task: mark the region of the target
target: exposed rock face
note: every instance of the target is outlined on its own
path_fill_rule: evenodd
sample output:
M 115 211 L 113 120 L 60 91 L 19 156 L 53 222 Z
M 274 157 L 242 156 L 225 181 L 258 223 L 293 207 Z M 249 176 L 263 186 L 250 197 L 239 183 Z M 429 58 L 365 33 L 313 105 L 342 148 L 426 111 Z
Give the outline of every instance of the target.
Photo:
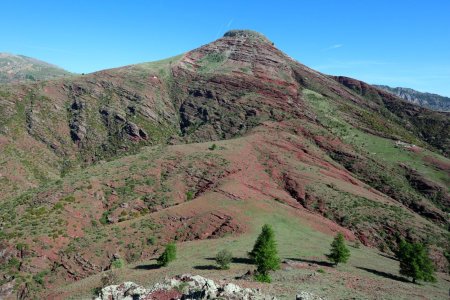
M 383 85 L 373 85 L 378 88 L 382 89 L 391 93 L 403 99 L 415 104 L 431 109 L 441 111 L 450 111 L 450 98 L 431 93 L 426 93 L 420 92 L 410 88 L 397 87 L 395 88 Z
M 412 187 L 419 191 L 423 195 L 437 203 L 442 207 L 446 208 L 450 207 L 450 196 L 446 188 L 438 184 L 427 178 L 422 174 L 415 170 L 403 164 L 401 166 L 405 169 L 406 173 L 406 177 L 410 183 Z
M 193 299 L 204 299 L 251 300 L 275 300 L 278 298 L 263 294 L 258 290 L 246 288 L 242 288 L 232 283 L 220 284 L 201 276 L 185 274 L 186 275 L 177 276 L 162 283 L 158 283 L 152 287 L 147 289 L 132 282 L 125 282 L 119 285 L 113 285 L 103 288 L 96 300 L 136 300 L 145 299 L 149 300 L 182 299 L 186 300 Z M 299 299 L 321 299 L 314 297 L 315 298 L 296 298 Z M 311 295 L 303 293 L 300 295 Z
M 350 89 L 369 99 L 375 103 L 381 104 L 391 113 L 400 118 L 401 122 L 404 127 L 420 136 L 431 145 L 442 151 L 443 154 L 448 156 L 450 147 L 450 112 L 437 112 L 418 106 L 406 101 L 401 101 L 393 94 L 377 88 L 361 81 L 343 76 L 335 76 L 334 79 Z
M 297 84 L 290 75 L 291 71 L 284 54 L 270 44 L 244 35 L 239 35 L 235 37 L 225 37 L 212 44 L 206 45 L 194 51 L 188 52 L 179 65 L 175 66 L 173 70 L 180 90 L 185 89 L 185 96 L 179 95 L 181 104 L 179 109 L 180 115 L 180 128 L 182 132 L 189 140 L 200 141 L 226 139 L 243 133 L 264 121 L 272 119 L 281 119 L 288 116 L 300 116 L 302 112 L 302 105 Z

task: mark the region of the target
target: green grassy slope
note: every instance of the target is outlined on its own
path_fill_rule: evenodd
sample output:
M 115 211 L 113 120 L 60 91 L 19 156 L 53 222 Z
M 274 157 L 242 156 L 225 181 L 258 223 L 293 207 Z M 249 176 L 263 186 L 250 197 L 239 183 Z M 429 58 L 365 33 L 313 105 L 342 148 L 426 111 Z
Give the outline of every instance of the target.
M 147 260 L 135 262 L 115 271 L 119 281 L 134 281 L 147 287 L 168 277 L 185 273 L 197 274 L 216 280 L 232 281 L 241 286 L 261 288 L 264 292 L 276 295 L 280 299 L 291 299 L 301 291 L 309 291 L 328 299 L 343 299 L 347 298 L 368 299 L 414 299 L 422 297 L 429 299 L 442 299 L 446 295 L 448 287 L 445 277 L 440 277 L 437 284 L 415 285 L 402 281 L 402 277 L 398 274 L 398 263 L 373 249 L 362 246 L 352 247 L 353 243 L 347 242 L 352 253 L 349 263 L 335 268 L 328 266 L 325 256 L 328 252 L 332 237 L 311 228 L 309 224 L 296 216 L 295 210 L 287 208 L 280 203 L 264 200 L 260 200 L 257 206 L 252 202 L 236 203 L 231 204 L 237 209 L 244 211 L 249 221 L 249 231 L 242 235 L 226 237 L 219 239 L 187 242 L 178 245 L 177 260 L 164 269 L 154 268 L 156 260 Z M 273 282 L 267 285 L 245 280 L 236 280 L 235 277 L 241 276 L 255 267 L 247 263 L 247 252 L 251 249 L 263 223 L 271 224 L 275 231 L 280 257 L 284 260 L 289 260 L 290 264 L 283 264 L 282 269 L 273 273 Z M 93 289 L 100 286 L 101 273 L 88 279 L 71 284 L 55 291 L 56 295 L 72 296 L 71 299 L 81 299 L 91 297 Z M 219 250 L 226 249 L 233 253 L 234 260 L 229 271 L 215 270 L 215 263 L 212 259 Z M 214 197 L 213 205 L 222 206 L 229 201 Z

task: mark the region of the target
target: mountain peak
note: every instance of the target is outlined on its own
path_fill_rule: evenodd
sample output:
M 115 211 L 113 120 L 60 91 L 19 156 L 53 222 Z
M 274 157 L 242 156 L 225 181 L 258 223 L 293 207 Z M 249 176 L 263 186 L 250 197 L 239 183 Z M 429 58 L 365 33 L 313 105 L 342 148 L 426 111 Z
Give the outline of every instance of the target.
M 230 30 L 225 33 L 223 37 L 240 38 L 246 38 L 255 39 L 259 41 L 273 44 L 272 43 L 269 39 L 262 34 L 258 32 L 251 30 Z

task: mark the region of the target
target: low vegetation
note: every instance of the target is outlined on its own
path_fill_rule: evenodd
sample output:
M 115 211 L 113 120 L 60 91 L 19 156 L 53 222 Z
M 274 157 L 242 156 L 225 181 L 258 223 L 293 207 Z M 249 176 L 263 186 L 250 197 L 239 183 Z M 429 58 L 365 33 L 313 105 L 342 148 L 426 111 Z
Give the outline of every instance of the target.
M 231 252 L 225 249 L 220 251 L 216 254 L 215 260 L 220 269 L 225 270 L 229 269 L 230 266 L 229 266 L 232 261 L 233 257 Z

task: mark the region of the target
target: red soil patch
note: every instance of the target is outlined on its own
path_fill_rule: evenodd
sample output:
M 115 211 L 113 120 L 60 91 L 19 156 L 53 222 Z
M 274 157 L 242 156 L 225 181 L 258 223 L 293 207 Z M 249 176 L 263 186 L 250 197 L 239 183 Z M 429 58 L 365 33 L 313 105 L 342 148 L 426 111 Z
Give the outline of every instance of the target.
M 180 299 L 182 295 L 183 294 L 174 289 L 170 290 L 162 290 L 156 291 L 148 295 L 144 298 L 141 299 L 143 300 L 167 300 Z
M 450 171 L 450 163 L 443 161 L 431 156 L 426 156 L 422 159 L 426 162 L 436 168 L 445 171 Z
M 423 151 L 423 149 L 417 146 L 410 146 L 412 147 L 407 147 L 407 150 L 415 153 L 419 153 Z

